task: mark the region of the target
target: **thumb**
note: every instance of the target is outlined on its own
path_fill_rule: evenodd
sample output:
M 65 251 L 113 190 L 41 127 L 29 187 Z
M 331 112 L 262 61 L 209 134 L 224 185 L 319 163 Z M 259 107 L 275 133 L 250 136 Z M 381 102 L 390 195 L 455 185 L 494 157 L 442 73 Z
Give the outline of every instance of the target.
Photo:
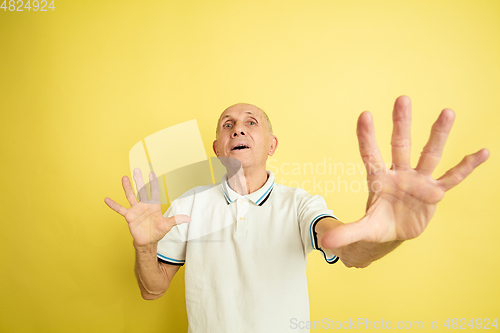
M 191 220 L 189 216 L 184 214 L 180 214 L 167 218 L 167 223 L 170 225 L 174 226 L 176 225 L 190 222 Z
M 322 248 L 329 249 L 333 249 L 341 247 L 357 242 L 366 238 L 367 231 L 365 225 L 361 224 L 361 221 L 351 222 L 353 223 L 342 224 L 326 232 L 323 236 L 320 243 Z
M 187 215 L 181 214 L 173 216 L 169 217 L 164 220 L 163 224 L 166 228 L 166 233 L 170 232 L 174 226 L 190 222 L 191 218 Z

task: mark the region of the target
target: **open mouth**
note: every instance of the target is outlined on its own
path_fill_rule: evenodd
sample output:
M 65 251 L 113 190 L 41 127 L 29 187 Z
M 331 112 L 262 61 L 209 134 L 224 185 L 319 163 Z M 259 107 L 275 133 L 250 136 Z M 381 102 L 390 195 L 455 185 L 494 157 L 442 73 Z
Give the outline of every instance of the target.
M 249 146 L 248 146 L 244 144 L 240 144 L 236 146 L 231 149 L 231 151 L 241 150 L 248 149 L 249 149 Z

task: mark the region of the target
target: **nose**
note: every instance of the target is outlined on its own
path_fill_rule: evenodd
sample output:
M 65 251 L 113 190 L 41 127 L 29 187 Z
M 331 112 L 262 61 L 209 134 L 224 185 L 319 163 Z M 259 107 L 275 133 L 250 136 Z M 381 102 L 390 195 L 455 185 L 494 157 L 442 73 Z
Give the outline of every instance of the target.
M 245 133 L 242 131 L 236 131 L 233 133 L 233 137 L 241 136 L 245 136 Z
M 234 137 L 240 136 L 244 136 L 246 135 L 242 125 L 238 123 L 233 127 L 234 131 L 232 135 Z

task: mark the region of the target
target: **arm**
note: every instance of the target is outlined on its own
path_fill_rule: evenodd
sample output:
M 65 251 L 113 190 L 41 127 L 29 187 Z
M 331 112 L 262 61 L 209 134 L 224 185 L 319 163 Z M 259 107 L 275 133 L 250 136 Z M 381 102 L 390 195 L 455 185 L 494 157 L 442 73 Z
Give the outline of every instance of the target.
M 162 296 L 166 292 L 173 277 L 180 267 L 175 265 L 171 265 L 158 262 L 157 255 L 157 243 L 177 224 L 189 222 L 190 218 L 186 215 L 178 215 L 167 218 L 163 217 L 161 211 L 159 186 L 158 181 L 154 173 L 150 173 L 151 193 L 151 201 L 148 198 L 140 169 L 134 169 L 134 177 L 139 193 L 140 201 L 138 202 L 129 180 L 126 176 L 122 178 L 122 184 L 127 198 L 131 206 L 128 210 L 109 198 L 105 198 L 105 203 L 112 209 L 121 215 L 125 217 L 131 234 L 133 238 L 133 243 L 136 250 L 136 259 L 135 270 L 141 294 L 144 299 L 156 299 Z
M 142 297 L 147 300 L 153 300 L 162 296 L 168 289 L 171 281 L 176 272 L 180 269 L 180 266 L 167 264 L 158 261 L 157 256 L 156 245 L 152 246 L 140 247 L 135 246 L 136 254 L 135 271 Z
M 362 113 L 358 119 L 357 132 L 360 152 L 367 171 L 367 182 L 370 191 L 365 216 L 358 221 L 346 224 L 333 221 L 318 222 L 317 229 L 321 246 L 337 255 L 347 266 L 364 267 L 393 250 L 405 240 L 416 238 L 425 230 L 435 211 L 438 202 L 442 200 L 446 192 L 460 183 L 478 166 L 487 160 L 489 153 L 485 148 L 468 156 L 438 179 L 433 179 L 432 174 L 439 162 L 446 141 L 454 120 L 454 112 L 449 109 L 444 109 L 432 127 L 429 139 L 422 152 L 416 167 L 412 169 L 410 161 L 410 147 L 411 105 L 408 97 L 402 96 L 396 100 L 393 113 L 392 154 L 391 168 L 387 169 L 376 142 L 372 118 L 369 112 Z
M 360 241 L 337 248 L 328 248 L 322 245 L 322 241 L 323 237 L 327 232 L 336 228 L 342 228 L 346 224 L 329 217 L 320 220 L 315 227 L 315 231 L 321 248 L 334 254 L 343 262 L 346 267 L 364 268 L 371 264 L 372 262 L 381 258 L 399 246 L 403 241 L 397 240 L 383 243 L 379 243 Z

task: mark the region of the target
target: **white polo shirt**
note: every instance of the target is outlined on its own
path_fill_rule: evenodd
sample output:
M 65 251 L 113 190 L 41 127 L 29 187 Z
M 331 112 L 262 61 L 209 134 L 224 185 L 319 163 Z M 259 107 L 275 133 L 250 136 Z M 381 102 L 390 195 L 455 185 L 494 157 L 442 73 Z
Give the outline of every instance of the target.
M 313 196 L 299 188 L 292 188 L 274 183 L 274 174 L 268 170 L 268 180 L 262 188 L 248 195 L 242 196 L 230 189 L 226 174 L 219 185 L 193 188 L 174 201 L 164 216 L 185 214 L 191 217 L 191 222 L 174 227 L 158 244 L 158 260 L 175 265 L 185 265 L 185 291 L 189 328 L 188 332 L 248 332 L 252 333 L 269 332 L 308 332 L 308 329 L 298 330 L 291 323 L 309 320 L 309 306 L 306 273 L 307 253 L 318 248 L 313 226 L 323 217 L 335 217 L 321 196 Z M 339 259 L 333 255 L 327 255 L 322 251 L 328 263 L 334 263 Z

